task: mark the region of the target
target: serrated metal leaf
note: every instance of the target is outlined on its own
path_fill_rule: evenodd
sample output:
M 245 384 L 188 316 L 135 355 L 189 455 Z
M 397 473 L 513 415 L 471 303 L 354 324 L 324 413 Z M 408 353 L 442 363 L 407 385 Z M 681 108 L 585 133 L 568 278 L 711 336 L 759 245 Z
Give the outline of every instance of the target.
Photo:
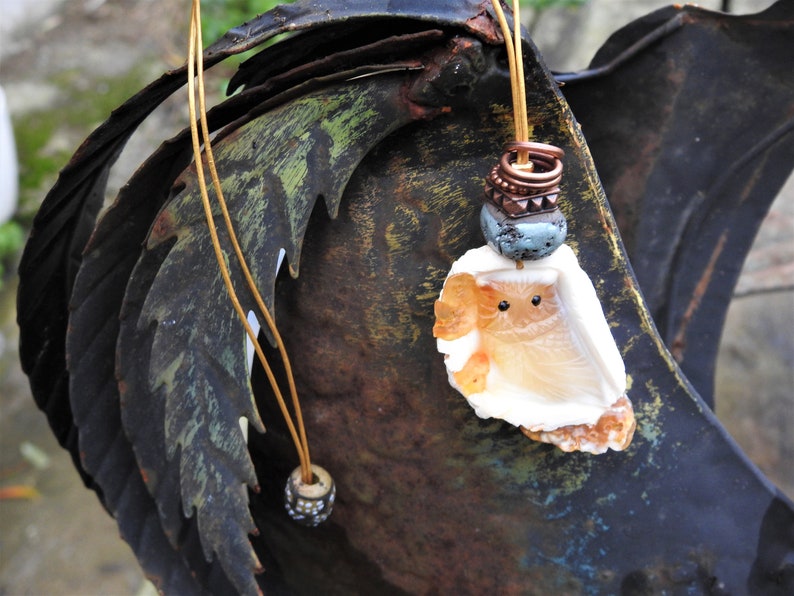
M 175 536 L 181 523 L 179 502 L 188 516 L 195 513 L 207 557 L 218 556 L 230 576 L 238 569 L 259 567 L 246 535 L 256 530 L 247 509 L 243 483 L 254 489 L 258 485 L 238 421 L 242 415 L 262 431 L 249 383 L 245 357 L 245 334 L 230 301 L 215 259 L 193 169 L 177 182 L 178 193 L 167 202 L 153 224 L 145 251 L 130 279 L 118 345 L 123 421 L 150 489 L 158 503 L 167 534 Z M 334 214 L 347 181 L 363 155 L 397 128 L 411 120 L 412 114 L 395 101 L 405 76 L 389 74 L 314 92 L 276 109 L 218 138 L 213 152 L 244 254 L 249 255 L 252 274 L 271 305 L 278 253 L 283 247 L 296 274 L 305 227 L 318 197 L 323 197 L 330 212 Z M 256 309 L 232 256 L 225 255 L 232 268 L 233 279 L 246 311 Z M 253 576 L 236 585 L 241 592 L 254 592 Z M 152 419 L 163 421 L 163 430 L 152 429 Z M 162 485 L 181 487 L 177 493 L 161 490 Z M 228 247 L 228 236 L 221 230 L 221 242 Z

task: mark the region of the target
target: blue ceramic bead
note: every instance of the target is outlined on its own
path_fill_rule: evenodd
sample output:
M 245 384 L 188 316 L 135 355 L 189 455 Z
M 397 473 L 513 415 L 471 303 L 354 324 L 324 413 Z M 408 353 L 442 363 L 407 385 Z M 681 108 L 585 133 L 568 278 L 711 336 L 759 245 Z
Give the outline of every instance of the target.
M 481 211 L 480 222 L 483 234 L 488 245 L 499 254 L 516 261 L 540 259 L 553 253 L 565 240 L 567 232 L 567 223 L 563 214 L 559 209 L 553 211 L 528 215 L 520 218 L 511 218 L 489 203 L 485 203 Z

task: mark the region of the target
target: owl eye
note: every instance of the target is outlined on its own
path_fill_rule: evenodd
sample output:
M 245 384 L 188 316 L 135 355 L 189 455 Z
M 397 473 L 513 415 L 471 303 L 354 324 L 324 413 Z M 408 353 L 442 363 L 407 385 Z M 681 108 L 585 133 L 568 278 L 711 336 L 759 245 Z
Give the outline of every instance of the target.
M 531 300 L 532 305 L 536 307 L 540 305 L 542 300 L 540 295 L 535 295 Z
M 498 309 L 503 312 L 508 310 L 510 307 L 510 303 L 506 300 L 501 300 L 498 305 Z

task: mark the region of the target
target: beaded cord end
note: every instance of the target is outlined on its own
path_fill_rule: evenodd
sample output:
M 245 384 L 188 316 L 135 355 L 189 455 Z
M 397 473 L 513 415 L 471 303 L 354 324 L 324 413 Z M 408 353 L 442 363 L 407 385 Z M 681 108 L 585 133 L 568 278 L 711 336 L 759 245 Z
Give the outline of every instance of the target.
M 484 203 L 480 218 L 482 232 L 488 245 L 498 253 L 517 262 L 540 259 L 549 255 L 564 243 L 567 231 L 567 223 L 558 205 L 563 166 L 561 160 L 565 152 L 557 147 L 543 143 L 515 141 L 507 145 L 505 153 L 486 178 L 484 194 Z M 528 155 L 528 163 L 523 165 L 516 164 L 519 151 Z

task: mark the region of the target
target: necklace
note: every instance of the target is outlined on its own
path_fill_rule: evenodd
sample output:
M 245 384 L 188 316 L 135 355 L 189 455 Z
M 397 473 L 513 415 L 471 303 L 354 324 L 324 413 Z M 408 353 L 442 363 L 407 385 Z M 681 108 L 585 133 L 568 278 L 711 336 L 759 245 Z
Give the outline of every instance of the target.
M 522 59 L 518 0 L 514 2 L 515 32 L 512 36 L 498 0 L 492 2 L 505 39 L 511 78 L 516 136 L 486 178 L 480 222 L 486 245 L 469 251 L 453 263 L 434 308 L 436 319 L 433 332 L 447 369 L 450 384 L 464 396 L 480 418 L 500 418 L 516 426 L 531 439 L 553 444 L 565 451 L 604 452 L 608 449 L 623 450 L 629 446 L 636 426 L 632 406 L 626 394 L 626 370 L 592 283 L 565 240 L 567 229 L 565 217 L 559 208 L 564 151 L 551 145 L 529 141 Z

